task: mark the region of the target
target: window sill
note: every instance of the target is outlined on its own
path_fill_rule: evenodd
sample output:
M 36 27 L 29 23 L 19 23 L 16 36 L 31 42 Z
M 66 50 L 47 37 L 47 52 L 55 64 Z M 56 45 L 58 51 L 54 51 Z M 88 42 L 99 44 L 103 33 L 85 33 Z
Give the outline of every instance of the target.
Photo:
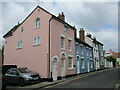
M 22 49 L 22 46 L 21 48 L 17 48 L 16 50 Z
M 69 70 L 73 70 L 73 66 L 72 68 L 69 68 Z
M 39 27 L 35 28 L 33 29 L 35 30 L 41 28 Z
M 65 48 L 61 48 L 61 50 L 65 50 Z
M 67 51 L 72 52 L 71 48 L 70 50 Z
M 36 45 L 33 45 L 33 47 L 38 46 L 40 46 L 40 44 Z

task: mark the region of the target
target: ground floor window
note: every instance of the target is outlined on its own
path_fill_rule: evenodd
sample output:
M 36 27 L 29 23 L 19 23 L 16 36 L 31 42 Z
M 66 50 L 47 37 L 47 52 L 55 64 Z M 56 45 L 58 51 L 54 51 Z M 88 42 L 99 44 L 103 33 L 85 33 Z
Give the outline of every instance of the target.
M 73 58 L 72 57 L 68 57 L 68 67 L 69 69 L 73 69 Z
M 84 59 L 81 59 L 81 68 L 84 69 Z

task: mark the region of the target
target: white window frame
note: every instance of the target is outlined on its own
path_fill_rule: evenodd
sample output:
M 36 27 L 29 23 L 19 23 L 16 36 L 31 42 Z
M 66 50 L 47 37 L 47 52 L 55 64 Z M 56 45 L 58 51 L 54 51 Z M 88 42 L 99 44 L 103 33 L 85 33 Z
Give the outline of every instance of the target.
M 64 50 L 65 50 L 65 37 L 62 33 L 60 39 L 61 45 L 61 49 Z M 63 48 L 62 45 L 62 38 L 63 40 Z
M 36 36 L 35 38 L 34 36 L 33 42 L 33 46 L 41 45 L 40 44 L 40 36 Z
M 35 28 L 37 28 L 35 29 L 40 28 L 40 18 L 36 18 L 35 21 Z M 39 19 L 39 23 L 38 21 Z
M 73 55 L 68 55 L 68 66 L 69 70 L 73 69 Z M 69 62 L 70 58 L 69 60 L 70 57 L 72 61 L 71 63 L 71 67 L 69 67 Z
M 23 42 L 24 41 L 20 40 L 17 42 L 17 49 L 21 49 L 22 47 Z

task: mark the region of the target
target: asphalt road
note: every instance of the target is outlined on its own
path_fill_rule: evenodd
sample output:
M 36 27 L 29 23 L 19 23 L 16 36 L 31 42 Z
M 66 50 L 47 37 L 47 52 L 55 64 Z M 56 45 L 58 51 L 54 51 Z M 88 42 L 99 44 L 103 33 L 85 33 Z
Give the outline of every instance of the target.
M 70 81 L 61 83 L 59 84 L 47 87 L 45 88 L 112 88 L 112 89 L 116 87 L 117 84 L 120 79 L 120 68 L 114 68 L 106 71 L 100 72 L 99 72 L 93 75 L 90 75 L 85 77 Z

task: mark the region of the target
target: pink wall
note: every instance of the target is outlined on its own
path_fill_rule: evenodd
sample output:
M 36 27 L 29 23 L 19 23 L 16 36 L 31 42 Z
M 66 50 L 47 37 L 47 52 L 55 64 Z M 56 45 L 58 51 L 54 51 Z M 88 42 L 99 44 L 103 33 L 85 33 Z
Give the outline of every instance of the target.
M 47 68 L 48 56 L 47 57 L 48 51 L 48 36 L 49 24 L 49 20 L 51 17 L 51 15 L 47 13 L 40 9 L 39 10 L 41 11 L 38 11 L 38 7 L 32 14 L 13 34 L 13 36 L 6 38 L 5 41 L 5 48 L 4 54 L 5 56 L 4 60 L 4 64 L 17 64 L 19 68 L 20 67 L 27 67 L 34 71 L 39 72 L 42 78 L 47 78 L 48 74 Z M 34 24 L 35 20 L 38 16 L 39 17 L 41 22 L 41 25 L 39 29 L 34 29 Z M 38 46 L 33 46 L 33 40 L 35 36 L 40 36 L 40 45 Z M 22 40 L 23 42 L 23 48 L 17 50 L 17 44 L 18 40 Z M 24 31 L 22 32 L 20 32 L 20 28 L 23 27 L 24 29 Z
M 51 17 L 51 15 L 42 10 L 37 8 L 22 25 L 12 34 L 14 35 L 5 39 L 5 44 L 4 55 L 5 55 L 4 59 L 4 63 L 5 65 L 10 64 L 12 65 L 15 64 L 19 67 L 27 67 L 36 72 L 40 73 L 41 77 L 44 78 L 48 78 L 48 52 L 49 54 L 48 44 L 49 20 Z M 65 61 L 66 65 L 66 75 L 73 74 L 75 74 L 75 66 L 73 69 L 69 70 L 68 67 L 68 55 L 73 55 L 73 65 L 75 65 L 75 61 L 74 50 L 74 30 L 73 31 L 70 27 L 68 31 L 69 32 L 64 32 L 64 24 L 54 19 L 52 19 L 51 22 L 50 31 L 51 29 L 51 39 L 50 37 L 51 43 L 51 49 L 50 54 L 51 52 L 50 60 L 51 58 L 51 64 L 50 71 L 52 71 L 52 60 L 53 56 L 57 56 L 59 58 L 58 67 L 58 76 L 62 75 L 61 74 L 61 60 L 60 55 L 63 51 L 66 53 L 66 57 Z M 39 17 L 41 22 L 41 25 L 39 29 L 34 29 L 35 18 Z M 40 45 L 38 46 L 33 46 L 33 40 L 35 36 L 40 36 Z M 65 35 L 65 50 L 62 50 L 61 49 L 61 34 Z M 72 40 L 72 50 L 70 53 L 68 50 L 68 38 L 71 38 Z M 23 42 L 23 48 L 21 49 L 17 49 L 17 44 L 18 40 L 22 40 Z M 21 32 L 20 33 L 20 28 L 23 27 L 25 31 Z
M 74 29 L 73 31 L 70 27 L 68 31 L 69 32 L 64 32 L 64 24 L 54 19 L 52 19 L 51 24 L 51 61 L 53 57 L 56 56 L 59 58 L 58 65 L 58 76 L 61 76 L 61 60 L 60 55 L 63 51 L 64 52 L 66 53 L 66 57 L 65 61 L 66 65 L 66 75 L 73 74 L 75 74 L 75 66 L 73 69 L 69 70 L 68 67 L 68 55 L 73 55 L 73 65 L 75 65 L 75 59 L 74 52 L 75 54 L 74 49 L 75 51 L 74 47 L 75 49 L 74 44 Z M 61 34 L 65 35 L 65 50 L 62 50 L 61 47 Z M 68 52 L 68 38 L 71 38 L 72 40 L 71 44 L 72 48 L 72 49 L 71 53 L 69 50 Z M 52 60 L 51 62 L 51 72 L 52 70 Z

